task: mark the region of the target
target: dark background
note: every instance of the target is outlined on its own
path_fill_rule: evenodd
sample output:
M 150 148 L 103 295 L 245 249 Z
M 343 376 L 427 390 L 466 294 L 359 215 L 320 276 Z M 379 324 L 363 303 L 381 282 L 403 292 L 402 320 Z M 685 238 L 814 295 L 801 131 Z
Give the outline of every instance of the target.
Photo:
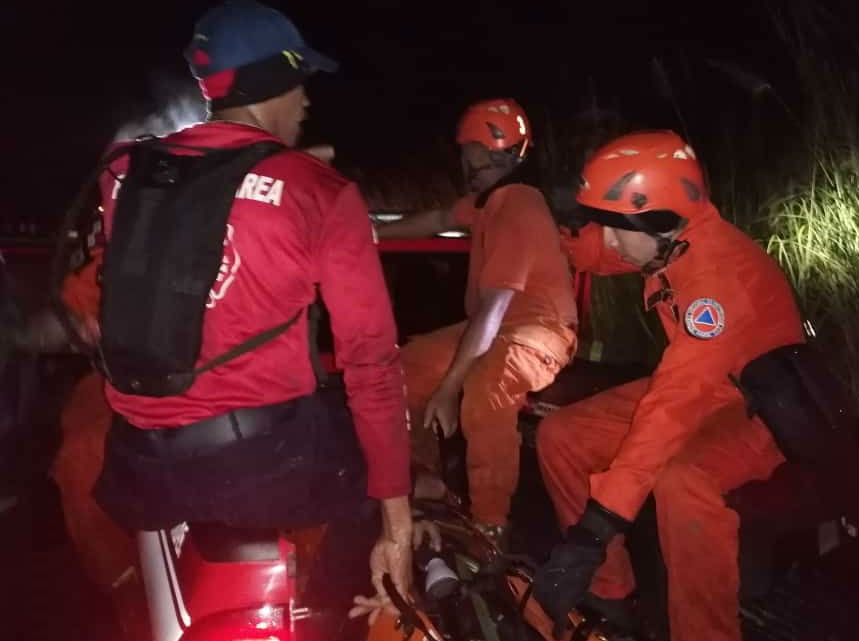
M 856 68 L 857 3 L 850 0 L 713 2 L 495 2 L 488 0 L 464 0 L 455 4 L 432 2 L 269 2 L 292 17 L 312 45 L 342 61 L 339 74 L 312 79 L 308 88 L 313 105 L 305 139 L 309 143 L 324 141 L 336 144 L 340 166 L 368 168 L 420 163 L 429 170 L 446 165 L 458 114 L 472 99 L 509 94 L 524 104 L 534 124 L 538 142 L 552 136 L 548 123 L 563 123 L 586 107 L 612 108 L 635 126 L 675 128 L 702 145 L 739 121 L 768 132 L 760 144 L 773 144 L 795 135 L 782 103 L 794 105 L 802 98 L 793 80 L 791 53 L 773 25 L 780 19 L 798 21 L 837 63 Z M 0 202 L 0 219 L 33 221 L 49 228 L 119 127 L 166 108 L 182 96 L 197 110 L 201 107 L 181 53 L 198 17 L 212 1 L 84 3 L 6 3 L 0 12 L 4 30 L 0 92 L 5 157 Z

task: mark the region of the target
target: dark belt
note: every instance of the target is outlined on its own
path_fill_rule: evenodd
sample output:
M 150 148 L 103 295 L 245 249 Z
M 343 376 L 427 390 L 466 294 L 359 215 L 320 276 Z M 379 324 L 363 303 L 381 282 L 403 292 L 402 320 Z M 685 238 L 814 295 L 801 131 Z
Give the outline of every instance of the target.
M 191 456 L 222 447 L 238 441 L 272 433 L 281 425 L 295 416 L 300 403 L 310 397 L 303 397 L 279 404 L 252 408 L 241 408 L 183 426 L 145 429 L 136 427 L 119 414 L 115 413 L 112 428 L 125 444 L 141 453 L 160 456 L 179 457 Z

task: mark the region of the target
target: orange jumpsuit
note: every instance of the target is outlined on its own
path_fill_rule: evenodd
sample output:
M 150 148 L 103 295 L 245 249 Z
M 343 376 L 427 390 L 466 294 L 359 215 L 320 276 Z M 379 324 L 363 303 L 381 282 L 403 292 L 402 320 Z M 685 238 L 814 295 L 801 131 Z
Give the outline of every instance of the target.
M 761 420 L 746 418 L 743 398 L 728 377 L 754 358 L 777 347 L 803 341 L 800 317 L 790 288 L 778 265 L 754 242 L 711 210 L 691 222 L 678 238 L 689 242 L 688 250 L 656 274 L 645 276 L 645 305 L 656 307 L 670 343 L 652 377 L 614 388 L 557 411 L 544 419 L 538 431 L 538 453 L 544 478 L 563 528 L 578 521 L 589 496 L 620 516 L 632 520 L 651 491 L 656 501 L 660 544 L 668 572 L 669 617 L 672 641 L 738 641 L 741 637 L 738 615 L 738 515 L 724 504 L 723 494 L 749 481 L 767 478 L 784 459 Z M 564 240 L 575 268 L 605 274 L 632 270 L 602 243 L 602 228 L 593 223 L 582 229 L 579 237 Z M 607 560 L 592 580 L 591 591 L 605 598 L 621 598 L 633 590 L 633 575 L 622 537 L 616 537 L 607 548 Z
M 476 313 L 481 289 L 511 289 L 515 292 L 492 346 L 471 367 L 464 382 L 460 421 L 467 444 L 467 467 L 472 513 L 479 522 L 492 525 L 505 524 L 518 479 L 520 436 L 517 429 L 517 415 L 529 391 L 542 389 L 551 383 L 559 369 L 568 363 L 576 345 L 574 330 L 577 322 L 572 276 L 560 246 L 559 233 L 541 194 L 535 189 L 517 183 L 495 189 L 483 208 L 476 208 L 474 197 L 465 197 L 456 206 L 453 214 L 458 223 L 471 228 L 472 242 L 465 306 L 469 317 Z M 466 322 L 413 338 L 401 351 L 414 431 L 422 432 L 423 409 L 451 365 Z
M 60 490 L 62 507 L 67 528 L 85 571 L 94 582 L 114 599 L 121 624 L 130 630 L 139 616 L 145 616 L 142 592 L 137 592 L 138 585 L 135 575 L 128 571 L 134 569 L 137 557 L 137 548 L 133 537 L 118 526 L 93 499 L 92 490 L 101 471 L 105 440 L 113 416 L 104 395 L 104 378 L 93 371 L 78 382 L 61 415 L 62 442 L 51 471 Z M 98 289 L 91 286 L 98 261 L 92 261 L 79 273 L 71 273 L 64 281 L 62 292 L 63 302 L 86 324 L 93 328 L 98 312 Z

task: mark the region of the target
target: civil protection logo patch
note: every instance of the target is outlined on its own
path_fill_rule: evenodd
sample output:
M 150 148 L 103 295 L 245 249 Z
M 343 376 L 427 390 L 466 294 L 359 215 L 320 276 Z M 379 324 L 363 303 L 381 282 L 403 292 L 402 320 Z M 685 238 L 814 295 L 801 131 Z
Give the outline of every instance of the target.
M 692 336 L 703 339 L 711 339 L 722 333 L 725 325 L 725 315 L 723 307 L 715 300 L 708 298 L 699 298 L 692 302 L 688 307 L 685 313 L 685 327 Z

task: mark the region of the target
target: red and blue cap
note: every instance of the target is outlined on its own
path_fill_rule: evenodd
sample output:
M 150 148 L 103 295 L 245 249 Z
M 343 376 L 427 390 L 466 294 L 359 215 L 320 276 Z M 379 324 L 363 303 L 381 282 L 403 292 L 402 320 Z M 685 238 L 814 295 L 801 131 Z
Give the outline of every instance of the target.
M 196 24 L 193 38 L 185 53 L 193 74 L 198 79 L 204 95 L 214 110 L 261 102 L 282 94 L 302 84 L 315 71 L 334 72 L 338 67 L 338 63 L 308 46 L 293 22 L 280 12 L 253 0 L 229 0 L 206 12 Z

